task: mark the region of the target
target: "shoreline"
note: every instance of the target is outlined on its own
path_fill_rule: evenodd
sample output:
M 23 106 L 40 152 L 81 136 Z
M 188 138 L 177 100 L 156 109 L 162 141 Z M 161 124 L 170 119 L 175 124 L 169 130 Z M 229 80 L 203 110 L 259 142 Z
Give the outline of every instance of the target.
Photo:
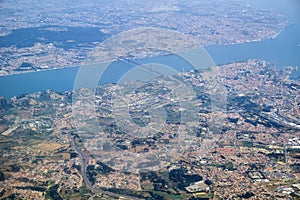
M 200 46 L 205 49 L 212 47 L 222 47 L 226 46 L 239 45 L 253 43 L 262 42 L 268 40 L 275 40 L 278 36 L 289 28 L 294 24 L 288 23 L 284 28 L 280 30 L 274 35 L 268 36 L 268 37 L 252 39 L 253 40 L 246 40 L 241 42 L 237 42 L 220 44 L 215 44 Z M 23 71 L 12 71 L 7 73 L 9 74 L 2 74 L 0 70 L 0 78 L 2 77 L 14 75 L 23 74 L 27 73 L 40 72 L 52 70 L 63 69 L 68 68 L 79 67 L 83 65 L 74 65 L 72 66 L 68 66 L 49 68 L 42 69 Z M 145 59 L 154 57 L 165 56 L 163 55 L 154 55 L 149 57 L 143 58 L 137 58 L 140 59 Z M 221 64 L 225 64 L 227 63 L 223 63 Z

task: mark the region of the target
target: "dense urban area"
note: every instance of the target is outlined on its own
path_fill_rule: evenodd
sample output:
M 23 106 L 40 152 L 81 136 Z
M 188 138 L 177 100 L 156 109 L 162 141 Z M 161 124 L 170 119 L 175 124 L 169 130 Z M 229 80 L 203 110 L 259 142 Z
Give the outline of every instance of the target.
M 210 57 L 202 47 L 238 44 L 265 40 L 273 41 L 284 30 L 292 24 L 281 13 L 257 8 L 236 0 L 223 1 L 190 0 L 139 1 L 102 0 L 100 1 L 21 1 L 21 0 L 0 1 L 0 79 L 36 73 L 38 71 L 79 66 L 79 71 L 92 64 L 119 61 L 120 67 L 138 66 L 145 77 L 121 82 L 110 81 L 94 88 L 76 87 L 76 79 L 73 90 L 63 91 L 46 90 L 0 98 L 0 199 L 131 199 L 161 200 L 185 199 L 185 200 L 223 200 L 223 199 L 300 199 L 300 79 L 291 79 L 291 74 L 298 70 L 297 66 L 279 66 L 265 59 L 245 59 L 202 69 L 195 67 L 206 62 L 200 59 Z M 200 49 L 201 55 L 195 55 L 202 63 L 189 63 L 191 66 L 181 66 L 175 73 L 164 73 L 163 65 L 154 66 L 142 64 L 143 59 L 159 57 L 160 60 L 170 57 L 186 55 L 182 59 L 194 57 L 190 55 Z M 86 77 L 82 84 L 89 83 L 96 72 L 90 72 L 91 77 Z M 2 86 L 0 92 L 10 89 L 8 85 Z M 177 68 L 168 62 L 168 68 Z M 107 75 L 116 75 L 120 70 Z M 185 50 L 193 50 L 187 54 Z M 131 71 L 124 73 L 129 76 Z
M 84 102 L 72 100 L 72 92 L 61 93 L 50 91 L 18 96 L 10 99 L 1 98 L 1 152 L 0 194 L 2 198 L 42 199 L 46 198 L 61 199 L 79 199 L 83 197 L 98 199 L 108 199 L 121 197 L 131 199 L 232 199 L 236 198 L 269 199 L 299 199 L 299 158 L 300 152 L 299 93 L 300 81 L 291 81 L 288 76 L 295 68 L 287 67 L 280 71 L 271 64 L 260 60 L 249 60 L 245 62 L 237 62 L 203 71 L 194 70 L 181 73 L 172 77 L 159 77 L 155 80 L 139 86 L 133 91 L 122 94 L 123 102 L 129 102 L 130 121 L 142 128 L 155 127 L 160 131 L 146 137 L 136 137 L 130 126 L 121 127 L 118 123 L 118 117 L 114 110 L 113 97 L 120 90 L 127 87 L 129 83 L 98 86 L 95 96 L 96 116 L 101 128 L 96 136 L 78 129 L 76 123 L 90 123 L 85 120 L 78 122 L 73 119 L 72 109 Z M 171 143 L 184 143 L 178 133 L 179 126 L 194 136 L 197 148 L 189 148 L 167 165 L 156 170 L 126 171 L 117 164 L 113 167 L 106 161 L 99 159 L 98 151 L 93 150 L 102 134 L 108 136 L 108 140 L 119 148 L 118 151 L 130 152 L 141 155 L 139 160 L 132 160 L 139 163 L 149 163 L 143 155 L 152 153 Z M 176 88 L 170 86 L 170 82 L 179 80 L 189 84 L 197 96 L 189 99 L 197 108 L 197 121 L 191 118 L 184 122 L 180 121 L 180 117 L 185 111 L 180 108 L 181 97 L 176 95 Z M 224 109 L 212 109 L 212 99 L 208 85 L 211 84 L 207 78 L 213 74 L 217 74 L 216 78 L 227 97 L 214 100 L 226 104 Z M 156 123 L 156 116 L 147 113 L 146 109 L 161 105 L 167 113 L 165 123 Z M 211 116 L 221 116 L 224 120 L 221 126 L 210 123 Z M 124 159 L 122 164 L 130 163 Z M 217 127 L 220 131 L 213 131 Z

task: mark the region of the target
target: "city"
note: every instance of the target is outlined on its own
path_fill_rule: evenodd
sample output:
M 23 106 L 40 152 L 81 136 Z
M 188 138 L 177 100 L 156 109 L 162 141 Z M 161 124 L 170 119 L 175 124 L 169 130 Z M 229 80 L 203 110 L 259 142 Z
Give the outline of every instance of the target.
M 79 200 L 93 199 L 202 200 L 248 199 L 253 200 L 300 200 L 300 92 L 299 65 L 300 41 L 299 0 L 294 0 L 216 0 L 212 1 L 198 0 L 185 1 L 181 0 L 148 1 L 144 0 L 105 0 L 97 1 L 49 0 L 37 1 L 5 0 L 0 2 L 0 112 L 0 200 L 16 199 Z
M 78 198 L 83 195 L 88 197 L 102 195 L 98 198 L 115 198 L 109 192 L 140 199 L 204 198 L 227 199 L 238 198 L 275 199 L 299 198 L 299 155 L 300 147 L 299 102 L 299 81 L 288 80 L 288 76 L 294 68 L 287 68 L 283 71 L 277 71 L 270 63 L 259 60 L 250 60 L 217 67 L 202 72 L 190 71 L 175 75 L 192 86 L 197 96 L 190 100 L 198 106 L 199 122 L 195 123 L 193 119 L 183 122 L 178 121 L 178 103 L 181 97 L 177 98 L 169 87 L 172 79 L 161 78 L 137 87 L 136 92 L 122 96 L 130 103 L 129 108 L 134 123 L 142 128 L 149 123 L 160 131 L 147 138 L 136 138 L 130 127 L 123 127 L 118 124 L 116 114 L 112 110 L 113 106 L 112 95 L 129 83 L 98 86 L 96 96 L 96 113 L 101 129 L 97 137 L 84 133 L 80 133 L 76 128 L 76 122 L 72 118 L 72 92 L 59 93 L 52 91 L 40 92 L 8 99 L 1 98 L 1 112 L 3 116 L 1 123 L 1 130 L 7 130 L 1 134 L 1 175 L 1 196 L 17 195 L 24 198 L 42 199 L 53 194 L 67 198 Z M 183 142 L 178 135 L 179 125 L 194 134 L 196 145 L 201 148 L 188 148 L 181 155 L 157 170 L 148 166 L 147 156 L 155 155 L 156 151 L 173 142 Z M 128 156 L 115 158 L 114 163 L 99 157 L 104 153 L 95 149 L 102 138 L 101 134 L 109 136 L 109 140 L 118 147 L 118 151 L 140 153 L 140 160 L 133 159 L 131 168 L 144 162 L 144 171 L 126 171 L 126 164 L 131 163 Z M 227 96 L 226 109 L 221 112 L 209 109 L 211 103 L 205 87 L 209 82 L 205 79 L 210 73 L 219 74 L 222 85 L 226 86 Z M 162 124 L 151 119 L 157 117 L 143 112 L 148 108 L 163 104 L 168 112 L 166 122 Z M 218 134 L 210 131 L 212 124 L 208 123 L 211 115 L 223 115 L 224 124 Z M 109 149 L 104 151 L 110 155 L 117 154 Z M 283 100 L 282 92 L 287 94 Z M 54 194 L 49 191 L 56 190 Z

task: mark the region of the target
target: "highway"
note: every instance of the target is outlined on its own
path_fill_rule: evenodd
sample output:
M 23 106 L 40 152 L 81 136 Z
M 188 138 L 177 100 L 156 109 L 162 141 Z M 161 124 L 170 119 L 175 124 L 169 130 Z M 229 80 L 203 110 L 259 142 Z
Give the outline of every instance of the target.
M 86 187 L 96 194 L 99 193 L 105 194 L 113 197 L 125 199 L 140 200 L 142 199 L 136 197 L 125 195 L 123 195 L 107 191 L 103 190 L 102 189 L 93 187 L 91 183 L 89 181 L 86 174 L 87 164 L 88 159 L 87 159 L 82 150 L 78 147 L 76 145 L 74 137 L 70 133 L 69 136 L 72 142 L 71 143 L 72 148 L 73 148 L 80 157 L 81 159 L 81 172 L 84 182 L 86 185 Z

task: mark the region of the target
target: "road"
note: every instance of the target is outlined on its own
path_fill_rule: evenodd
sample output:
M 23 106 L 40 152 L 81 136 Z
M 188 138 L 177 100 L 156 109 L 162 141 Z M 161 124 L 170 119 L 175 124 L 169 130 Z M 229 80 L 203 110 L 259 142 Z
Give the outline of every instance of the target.
M 72 141 L 71 144 L 72 147 L 80 157 L 81 159 L 81 171 L 84 182 L 85 183 L 87 188 L 91 190 L 92 192 L 96 193 L 100 193 L 108 195 L 113 197 L 126 199 L 135 200 L 142 200 L 142 199 L 135 197 L 127 195 L 123 195 L 107 191 L 103 190 L 102 189 L 93 187 L 91 183 L 89 181 L 86 174 L 87 164 L 87 158 L 84 154 L 82 150 L 78 147 L 76 145 L 74 137 L 70 133 L 69 136 Z

